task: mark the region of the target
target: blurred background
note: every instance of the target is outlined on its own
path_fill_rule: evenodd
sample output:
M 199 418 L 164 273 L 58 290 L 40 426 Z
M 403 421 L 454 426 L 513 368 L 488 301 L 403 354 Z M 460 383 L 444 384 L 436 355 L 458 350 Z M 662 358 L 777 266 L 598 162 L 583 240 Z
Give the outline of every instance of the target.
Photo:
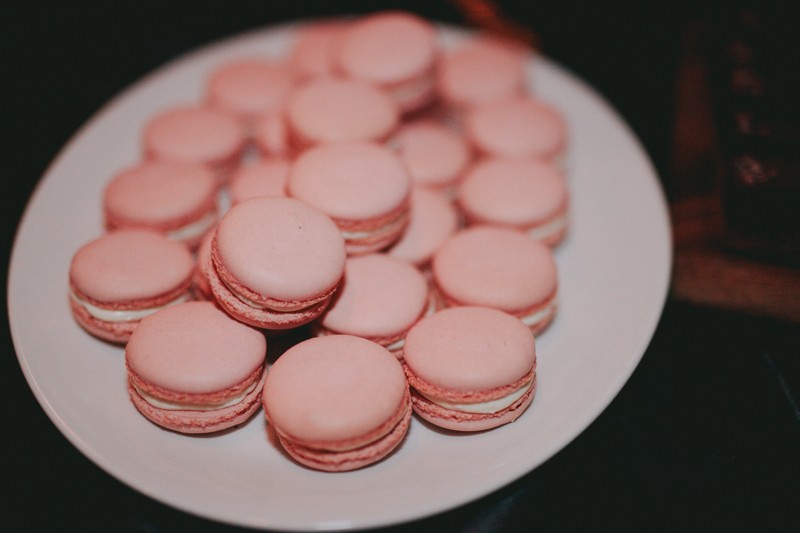
M 126 2 L 76 6 L 69 2 L 16 2 L 2 11 L 4 201 L 3 248 L 7 265 L 16 226 L 36 182 L 73 133 L 114 96 L 142 76 L 189 51 L 237 33 L 296 19 L 361 13 L 390 8 L 405 9 L 444 23 L 473 26 L 491 19 L 529 33 L 539 49 L 596 88 L 627 121 L 654 162 L 671 205 L 676 253 L 672 289 L 660 326 L 639 368 L 614 402 L 584 434 L 540 468 L 502 490 L 458 509 L 392 530 L 489 531 L 603 529 L 624 530 L 763 529 L 798 530 L 800 518 L 795 506 L 800 489 L 800 315 L 798 155 L 797 44 L 783 5 L 748 2 L 578 2 L 574 0 L 485 3 L 431 0 L 423 2 Z M 9 531 L 60 529 L 142 531 L 214 531 L 229 528 L 173 510 L 139 494 L 107 475 L 72 447 L 43 414 L 20 372 L 5 324 L 4 380 L 6 457 L 3 464 L 2 528 Z

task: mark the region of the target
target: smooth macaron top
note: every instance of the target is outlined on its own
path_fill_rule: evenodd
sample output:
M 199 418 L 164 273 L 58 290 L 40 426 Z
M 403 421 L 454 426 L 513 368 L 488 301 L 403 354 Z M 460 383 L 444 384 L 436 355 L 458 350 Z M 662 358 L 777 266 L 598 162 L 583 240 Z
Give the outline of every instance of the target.
M 517 318 L 501 311 L 482 307 L 458 307 L 445 309 L 423 319 L 407 333 L 404 351 L 404 361 L 417 377 L 428 384 L 457 392 L 477 392 L 505 386 L 518 380 L 530 372 L 536 361 L 534 337 L 529 328 Z
M 414 184 L 436 187 L 444 187 L 458 180 L 470 161 L 470 149 L 465 139 L 454 130 L 434 121 L 417 121 L 401 126 L 393 138 L 391 145 L 397 150 L 406 166 Z
M 299 75 L 312 77 L 333 74 L 337 69 L 335 56 L 339 40 L 348 24 L 338 20 L 329 20 L 305 25 L 298 33 L 289 56 L 290 63 Z
M 227 160 L 239 152 L 243 146 L 245 135 L 243 127 L 234 114 L 223 110 L 204 106 L 184 106 L 170 109 L 155 116 L 146 125 L 143 136 L 144 148 L 146 155 L 153 158 L 186 160 L 208 164 L 216 164 Z
M 357 438 L 375 430 L 394 417 L 402 407 L 407 388 L 406 378 L 399 362 L 389 351 L 377 344 L 362 338 L 348 335 L 332 335 L 305 340 L 284 352 L 271 368 L 265 384 L 263 400 L 268 419 L 281 432 L 301 441 L 323 443 Z
M 287 188 L 289 195 L 314 206 L 337 220 L 363 220 L 383 216 L 400 207 L 410 194 L 410 181 L 408 174 L 399 157 L 388 148 L 371 142 L 349 142 L 319 145 L 304 152 L 296 159 L 290 171 Z
M 458 189 L 458 201 L 468 218 L 474 220 L 524 227 L 544 222 L 564 211 L 568 200 L 568 192 L 565 178 L 560 168 L 549 162 L 533 158 L 487 158 L 476 164 L 465 176 Z
M 525 97 L 519 97 L 489 103 L 474 107 L 467 116 L 465 127 L 467 134 L 479 151 L 494 155 L 516 157 L 532 156 L 546 158 L 554 158 L 562 152 L 566 144 L 566 125 L 563 118 L 553 107 L 540 101 Z
M 343 273 L 345 260 L 344 241 L 339 230 L 330 218 L 315 208 L 295 199 L 282 197 L 260 197 L 247 200 L 231 208 L 221 220 L 216 230 L 212 252 L 215 248 L 223 266 L 237 281 L 256 293 L 285 301 L 304 300 L 330 290 L 338 283 Z
M 398 108 L 384 92 L 364 81 L 331 77 L 318 77 L 310 80 L 293 91 L 287 104 L 286 115 L 290 130 L 300 144 L 312 144 L 320 142 L 335 142 L 361 140 L 381 140 L 387 137 L 397 124 L 399 116 Z
M 408 262 L 382 254 L 370 254 L 348 258 L 345 267 L 345 275 L 343 284 L 335 299 L 321 319 L 321 325 L 331 331 L 369 337 L 379 337 L 395 335 L 406 330 L 418 320 L 428 304 L 428 287 L 427 282 L 419 270 Z
M 195 261 L 185 245 L 172 241 L 160 234 L 146 230 L 119 230 L 107 234 L 84 245 L 73 256 L 70 269 L 70 281 L 75 289 L 92 300 L 108 303 L 121 303 L 154 298 L 174 290 L 191 278 Z
M 266 340 L 262 333 L 233 319 L 211 302 L 189 302 L 165 308 L 142 320 L 126 346 L 126 361 L 129 368 L 137 377 L 150 385 L 170 391 L 191 394 L 218 392 L 237 385 L 250 376 L 263 365 L 266 354 Z
M 463 305 L 475 305 L 491 307 L 510 312 L 524 310 L 543 302 L 553 295 L 557 287 L 557 269 L 553 253 L 549 247 L 530 238 L 522 232 L 513 229 L 478 225 L 462 230 L 453 235 L 442 245 L 433 258 L 432 270 L 436 286 L 447 296 Z
M 278 112 L 282 109 L 291 90 L 296 81 L 296 76 L 291 68 L 287 65 L 264 59 L 250 58 L 223 64 L 211 73 L 208 81 L 207 96 L 209 105 L 230 111 L 242 117 L 253 118 L 262 114 Z
M 216 202 L 217 180 L 213 173 L 205 166 L 187 161 L 147 160 L 124 170 L 113 177 L 104 190 L 103 205 L 107 221 L 114 226 L 129 224 L 139 224 L 155 226 L 164 225 L 164 229 L 185 224 L 192 218 L 196 218 L 215 208 Z
M 265 158 L 250 164 L 242 165 L 232 174 L 229 185 L 229 190 L 231 201 L 234 205 L 251 198 L 262 196 L 285 196 L 290 164 L 289 159 L 275 157 L 273 158 Z
M 399 240 L 386 251 L 388 255 L 411 262 L 416 265 L 421 266 L 428 262 L 442 243 L 455 232 L 458 226 L 458 213 L 454 205 L 441 192 L 423 187 L 413 187 L 410 199 L 410 218 L 408 226 Z
M 427 71 L 432 68 L 436 57 L 436 31 L 429 22 L 412 14 L 403 12 L 384 12 L 359 18 L 348 27 L 341 40 L 337 55 L 339 66 L 348 76 L 380 84 L 391 84 L 405 81 Z
M 519 49 L 487 38 L 472 40 L 458 48 L 442 56 L 438 65 L 438 76 L 439 92 L 445 101 L 452 104 L 466 106 L 475 105 L 515 96 L 523 92 L 525 79 L 524 64 L 524 56 Z

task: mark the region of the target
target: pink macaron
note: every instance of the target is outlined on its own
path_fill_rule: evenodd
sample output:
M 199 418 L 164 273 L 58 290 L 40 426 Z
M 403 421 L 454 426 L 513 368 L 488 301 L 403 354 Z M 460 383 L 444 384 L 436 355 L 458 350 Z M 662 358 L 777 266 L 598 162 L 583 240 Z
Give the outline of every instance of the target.
M 396 149 L 407 168 L 413 184 L 437 189 L 452 195 L 458 182 L 462 177 L 471 160 L 471 149 L 465 138 L 458 132 L 442 123 L 431 120 L 418 120 L 401 125 L 389 144 L 392 148 Z
M 125 344 L 142 319 L 164 307 L 191 300 L 191 286 L 194 261 L 187 247 L 155 232 L 144 230 L 121 230 L 109 233 L 82 246 L 73 256 L 69 271 L 70 305 L 73 318 L 88 332 L 102 339 Z
M 319 77 L 311 79 L 294 90 L 287 103 L 286 118 L 290 145 L 296 151 L 320 143 L 350 141 L 384 141 L 398 125 L 399 115 L 397 106 L 386 93 L 366 81 L 331 77 Z
M 211 302 L 189 302 L 161 310 L 142 321 L 126 346 L 125 359 L 129 379 L 128 390 L 134 406 L 147 418 L 160 426 L 183 433 L 207 433 L 227 429 L 245 422 L 260 408 L 263 385 L 266 374 L 266 339 L 262 333 L 231 318 Z
M 255 152 L 263 157 L 287 157 L 291 154 L 291 149 L 286 118 L 284 113 L 274 113 L 259 117 L 253 124 L 251 132 L 251 148 L 255 148 Z
M 408 261 L 427 272 L 432 257 L 445 240 L 457 230 L 459 223 L 459 216 L 455 206 L 441 192 L 423 187 L 414 187 L 411 194 L 410 215 L 409 224 L 401 236 L 386 252 L 390 256 Z
M 569 196 L 566 180 L 560 168 L 550 162 L 533 158 L 487 158 L 475 165 L 466 175 L 458 190 L 458 203 L 468 224 L 491 224 L 511 227 L 525 232 L 532 238 L 553 246 L 561 242 L 567 232 Z
M 339 68 L 347 76 L 369 82 L 385 90 L 404 112 L 416 111 L 431 103 L 435 96 L 435 63 L 438 55 L 436 30 L 430 22 L 411 13 L 395 11 L 387 11 L 361 17 L 350 24 L 340 40 L 336 55 Z
M 192 292 L 196 300 L 206 300 L 213 301 L 214 299 L 207 277 L 206 272 L 211 260 L 211 244 L 214 235 L 214 231 L 209 231 L 202 240 L 196 252 L 195 263 L 195 268 L 192 283 Z
M 553 107 L 541 101 L 527 97 L 517 97 L 488 103 L 472 108 L 465 119 L 465 131 L 467 136 L 480 153 L 504 157 L 536 157 L 549 160 L 557 159 L 564 153 L 567 142 L 567 126 L 561 114 Z
M 412 326 L 430 310 L 430 301 L 427 281 L 419 270 L 408 262 L 382 254 L 375 253 L 349 258 L 346 263 L 343 284 L 330 306 L 315 324 L 316 335 L 347 334 L 362 337 L 384 346 L 397 357 L 401 357 L 405 335 Z
M 373 252 L 387 247 L 399 238 L 408 223 L 409 199 L 411 186 L 407 171 L 398 156 L 388 148 L 371 142 L 341 142 L 320 145 L 303 152 L 295 161 L 290 170 L 287 188 L 288 195 L 315 207 L 332 218 L 342 232 L 349 255 Z
M 325 20 L 305 25 L 298 31 L 289 53 L 289 62 L 300 77 L 308 78 L 335 74 L 338 69 L 336 58 L 336 52 L 344 30 L 347 26 L 347 22 L 340 20 Z
M 290 329 L 312 321 L 327 307 L 343 276 L 346 255 L 344 241 L 338 228 L 330 218 L 315 208 L 293 198 L 264 196 L 247 200 L 231 208 L 218 224 L 211 246 L 211 262 L 206 271 L 213 295 L 222 308 L 239 320 L 258 327 L 275 330 Z
M 386 457 L 403 441 L 409 426 L 411 414 L 410 396 L 407 383 L 401 364 L 388 350 L 363 338 L 346 335 L 332 335 L 306 340 L 294 346 L 281 355 L 271 368 L 264 388 L 263 401 L 266 417 L 286 453 L 301 464 L 314 469 L 335 472 L 354 470 L 374 463 Z
M 438 63 L 437 74 L 437 88 L 443 103 L 451 109 L 457 117 L 474 106 L 521 95 L 525 92 L 525 55 L 520 48 L 496 39 L 484 37 L 471 39 L 443 55 Z
M 106 228 L 110 230 L 139 228 L 157 231 L 192 248 L 196 247 L 202 238 L 217 221 L 217 181 L 212 172 L 200 164 L 182 161 L 158 160 L 149 160 L 123 170 L 114 176 L 105 188 L 103 196 L 103 211 Z
M 435 254 L 432 264 L 433 281 L 441 304 L 448 307 L 465 306 L 479 306 L 495 308 L 516 316 L 536 333 L 542 331 L 552 320 L 556 312 L 558 280 L 556 262 L 550 247 L 532 239 L 520 231 L 496 226 L 473 226 L 456 233 L 447 240 Z
M 206 106 L 181 106 L 166 110 L 151 118 L 146 125 L 143 134 L 143 151 L 146 157 L 154 159 L 181 160 L 203 164 L 210 168 L 221 183 L 226 181 L 231 171 L 238 165 L 245 146 L 246 132 L 236 115 L 230 112 Z
M 480 307 L 460 307 L 440 311 L 420 321 L 407 335 L 405 355 L 403 363 L 412 392 L 412 405 L 415 413 L 432 424 L 455 431 L 478 431 L 491 429 L 515 421 L 532 403 L 536 387 L 536 356 L 534 335 L 519 319 L 501 311 Z
M 289 159 L 278 157 L 268 157 L 239 167 L 232 175 L 228 189 L 230 196 L 231 204 L 235 205 L 247 199 L 263 196 L 285 196 L 290 164 Z
M 224 63 L 217 67 L 209 77 L 206 88 L 208 105 L 228 111 L 241 118 L 248 131 L 257 119 L 265 115 L 281 113 L 290 92 L 297 81 L 297 77 L 294 71 L 289 65 L 262 58 L 247 58 Z

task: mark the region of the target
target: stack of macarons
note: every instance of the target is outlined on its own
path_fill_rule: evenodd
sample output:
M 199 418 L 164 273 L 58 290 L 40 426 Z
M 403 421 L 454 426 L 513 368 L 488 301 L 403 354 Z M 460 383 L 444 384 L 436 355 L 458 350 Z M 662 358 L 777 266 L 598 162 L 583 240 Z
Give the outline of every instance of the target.
M 299 464 L 325 471 L 353 470 L 379 461 L 401 446 L 414 412 L 425 422 L 456 431 L 486 430 L 514 421 L 531 405 L 536 387 L 536 340 L 556 317 L 558 286 L 556 248 L 568 237 L 569 189 L 564 163 L 568 126 L 559 111 L 539 98 L 527 85 L 528 51 L 488 36 L 473 37 L 445 49 L 434 24 L 411 13 L 390 11 L 347 20 L 309 24 L 300 30 L 285 57 L 241 57 L 222 62 L 209 71 L 202 99 L 159 111 L 147 121 L 141 136 L 141 159 L 109 177 L 100 208 L 106 231 L 76 251 L 69 271 L 70 307 L 77 323 L 97 338 L 124 346 L 131 404 L 156 425 L 182 433 L 204 433 L 236 428 L 261 408 L 280 445 Z M 268 344 L 279 335 L 293 345 L 277 357 L 267 358 Z

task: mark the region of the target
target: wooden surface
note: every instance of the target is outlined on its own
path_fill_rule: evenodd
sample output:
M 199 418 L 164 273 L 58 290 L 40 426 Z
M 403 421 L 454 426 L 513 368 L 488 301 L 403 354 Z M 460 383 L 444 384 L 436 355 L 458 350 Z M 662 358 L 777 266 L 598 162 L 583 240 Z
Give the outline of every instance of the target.
M 721 194 L 721 166 L 712 113 L 713 99 L 703 52 L 704 29 L 700 23 L 687 26 L 681 44 L 681 59 L 677 73 L 672 175 L 668 184 L 674 235 L 675 259 L 671 292 L 674 298 L 695 304 L 750 313 L 800 323 L 800 269 L 756 259 L 734 251 L 736 238 L 725 227 Z

